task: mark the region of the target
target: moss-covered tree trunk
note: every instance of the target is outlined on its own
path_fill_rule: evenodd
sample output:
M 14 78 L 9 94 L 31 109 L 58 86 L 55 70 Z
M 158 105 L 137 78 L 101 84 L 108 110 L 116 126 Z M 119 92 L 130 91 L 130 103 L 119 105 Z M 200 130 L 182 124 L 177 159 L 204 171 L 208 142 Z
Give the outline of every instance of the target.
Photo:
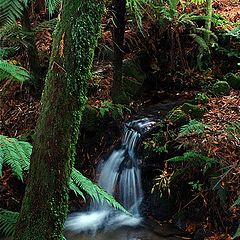
M 113 76 L 113 82 L 112 86 L 111 93 L 112 98 L 115 103 L 125 103 L 126 101 L 126 96 L 123 88 L 122 69 L 122 64 L 124 55 L 123 48 L 124 39 L 125 25 L 126 2 L 126 0 L 112 0 L 112 5 L 113 25 L 114 25 L 112 33 L 113 43 Z
M 54 37 L 52 54 L 48 73 L 42 98 L 42 107 L 36 130 L 36 138 L 34 143 L 28 182 L 23 202 L 19 220 L 16 227 L 15 240 L 35 240 L 62 239 L 63 225 L 67 215 L 68 203 L 68 183 L 76 152 L 75 150 L 79 132 L 81 117 L 86 101 L 86 94 L 87 82 L 90 76 L 94 50 L 100 30 L 100 24 L 104 8 L 103 0 L 64 0 L 59 22 Z

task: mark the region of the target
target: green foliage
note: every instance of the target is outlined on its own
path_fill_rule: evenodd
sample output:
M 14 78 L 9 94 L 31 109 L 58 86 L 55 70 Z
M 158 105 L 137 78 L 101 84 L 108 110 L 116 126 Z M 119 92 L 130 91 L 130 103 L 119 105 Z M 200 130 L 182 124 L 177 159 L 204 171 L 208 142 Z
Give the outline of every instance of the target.
M 10 56 L 8 55 L 12 55 L 19 49 L 16 47 L 2 47 L 4 48 L 0 48 L 0 59 L 6 59 L 8 57 Z
M 171 158 L 166 161 L 171 162 L 185 162 L 193 164 L 200 165 L 203 169 L 204 174 L 209 168 L 210 168 L 214 165 L 218 163 L 215 158 L 210 158 L 200 153 L 192 151 L 186 151 L 182 156 L 178 156 Z
M 214 94 L 218 95 L 216 96 L 221 96 L 228 95 L 230 91 L 230 87 L 228 83 L 225 81 L 217 81 L 213 86 L 213 90 Z
M 6 136 L 0 135 L 0 177 L 2 174 L 2 168 L 3 164 L 10 166 L 13 172 L 16 177 L 23 181 L 23 171 L 29 171 L 30 161 L 30 156 L 32 151 L 32 147 L 30 143 L 26 142 L 20 141 L 14 138 L 10 138 Z M 90 180 L 85 177 L 77 170 L 73 168 L 69 184 L 69 188 L 73 190 L 75 194 L 80 196 L 84 198 L 84 195 L 80 189 L 84 190 L 88 194 L 95 200 L 101 202 L 105 201 L 114 207 L 123 211 L 126 212 L 126 210 L 109 194 L 104 190 Z
M 18 212 L 14 212 L 2 209 L 0 209 L 0 231 L 4 236 L 8 237 L 13 235 L 15 231 L 15 226 L 17 222 L 19 215 L 19 213 Z
M 185 113 L 189 115 L 190 115 L 191 118 L 196 119 L 201 119 L 206 111 L 207 109 L 204 107 L 202 107 L 188 103 L 184 103 L 181 107 L 181 110 Z
M 199 135 L 203 135 L 205 129 L 209 127 L 208 126 L 194 119 L 192 120 L 190 120 L 188 124 L 181 127 L 179 132 L 178 137 L 191 136 L 193 134 Z
M 48 8 L 48 11 L 51 16 L 57 9 L 59 9 L 60 6 L 62 2 L 62 0 L 45 0 L 46 7 Z
M 209 102 L 209 97 L 204 93 L 198 92 L 200 93 L 197 93 L 194 99 L 197 104 L 205 104 Z
M 92 199 L 98 202 L 102 202 L 102 204 L 105 200 L 108 204 L 117 209 L 119 209 L 126 213 L 128 212 L 115 200 L 113 196 L 108 193 L 103 189 L 99 186 L 91 181 L 80 173 L 79 171 L 74 168 L 71 175 L 71 178 L 76 185 L 77 187 L 82 189 L 91 196 Z
M 131 110 L 125 106 L 121 104 L 115 104 L 109 101 L 103 101 L 98 109 L 100 115 L 103 119 L 106 115 L 110 115 L 115 119 L 122 118 L 125 112 L 131 113 Z
M 192 190 L 194 190 L 201 191 L 203 184 L 201 184 L 199 180 L 195 181 L 197 182 L 193 181 L 187 183 L 191 186 Z
M 11 64 L 4 60 L 0 60 L 0 82 L 4 80 L 11 80 L 21 82 L 26 82 L 30 81 L 31 77 L 29 72 L 25 69 L 22 67 Z
M 6 0 L 1 0 L 0 3 L 0 27 L 13 24 L 16 20 L 16 19 L 21 17 L 24 7 L 27 6 L 28 1 L 26 0 L 23 1 L 19 0 L 10 0 L 12 1 Z
M 169 112 L 168 111 L 167 117 L 168 121 L 173 125 L 176 126 L 180 126 L 187 123 L 188 121 L 188 117 L 186 113 L 180 109 L 174 109 Z
M 30 144 L 26 142 L 18 141 L 17 139 L 13 138 L 8 138 L 7 136 L 1 135 L 0 136 L 0 177 L 2 174 L 2 165 L 5 164 L 11 167 L 13 174 L 19 179 L 23 181 L 23 171 L 28 171 L 29 169 L 30 161 L 29 161 L 31 153 L 32 148 Z
M 240 237 L 240 223 L 238 227 L 238 228 L 235 234 L 234 233 L 233 239 L 235 239 L 239 237 Z M 232 208 L 233 208 L 238 205 L 240 205 L 240 197 L 239 195 L 237 199 L 231 207 Z
M 240 75 L 232 73 L 229 73 L 224 76 L 224 81 L 228 82 L 229 85 L 233 88 L 239 90 L 240 88 Z

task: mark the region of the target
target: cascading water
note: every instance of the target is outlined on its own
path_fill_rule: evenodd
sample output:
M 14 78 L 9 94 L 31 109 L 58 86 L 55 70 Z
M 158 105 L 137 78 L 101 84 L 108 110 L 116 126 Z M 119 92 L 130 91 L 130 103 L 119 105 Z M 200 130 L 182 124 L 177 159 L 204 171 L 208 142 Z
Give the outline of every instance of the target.
M 66 222 L 65 227 L 68 230 L 76 232 L 90 231 L 94 233 L 100 228 L 109 229 L 117 228 L 124 225 L 129 226 L 134 226 L 140 223 L 141 219 L 139 209 L 140 204 L 143 197 L 141 182 L 141 173 L 138 162 L 136 150 L 142 135 L 148 131 L 156 122 L 144 117 L 143 119 L 133 121 L 125 125 L 124 130 L 121 147 L 117 150 L 115 149 L 110 155 L 107 160 L 100 164 L 99 169 L 100 173 L 98 183 L 101 186 L 108 192 L 118 199 L 122 204 L 133 216 L 130 216 L 123 213 L 112 208 L 107 204 L 93 203 L 88 213 L 77 213 L 71 215 Z

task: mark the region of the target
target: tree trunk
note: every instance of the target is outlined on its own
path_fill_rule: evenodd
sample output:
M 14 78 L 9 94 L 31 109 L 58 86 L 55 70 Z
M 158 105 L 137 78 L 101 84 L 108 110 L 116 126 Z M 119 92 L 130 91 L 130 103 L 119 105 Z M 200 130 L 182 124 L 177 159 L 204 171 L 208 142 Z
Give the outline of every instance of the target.
M 207 19 L 205 23 L 205 28 L 209 31 L 205 33 L 205 40 L 208 45 L 210 42 L 210 33 L 209 33 L 211 30 L 212 17 L 213 11 L 213 0 L 207 0 L 206 12 L 207 18 Z
M 113 25 L 114 25 L 112 33 L 113 43 L 113 82 L 111 92 L 113 102 L 118 103 L 125 103 L 126 99 L 126 96 L 123 88 L 122 71 L 122 64 L 124 55 L 123 46 L 124 41 L 125 23 L 126 4 L 126 0 L 112 0 L 112 5 Z
M 26 8 L 25 8 L 23 12 L 23 15 L 21 19 L 21 22 L 23 30 L 27 32 L 25 39 L 28 44 L 27 49 L 27 51 L 29 66 L 31 74 L 32 74 L 34 87 L 37 94 L 37 95 L 41 96 L 42 90 L 44 84 L 40 82 L 40 66 L 37 49 L 35 44 L 34 37 L 34 33 L 32 32 L 29 17 L 28 12 Z
M 60 16 L 60 20 L 55 31 L 53 46 L 49 69 L 42 97 L 42 108 L 37 125 L 35 142 L 34 142 L 28 182 L 23 202 L 19 220 L 16 227 L 15 240 L 58 240 L 62 239 L 63 227 L 67 214 L 68 204 L 68 183 L 76 152 L 76 145 L 79 134 L 79 129 L 82 113 L 87 99 L 86 96 L 87 82 L 90 77 L 94 51 L 101 28 L 101 20 L 104 10 L 103 0 L 90 0 L 86 1 L 74 0 L 64 0 L 62 12 Z

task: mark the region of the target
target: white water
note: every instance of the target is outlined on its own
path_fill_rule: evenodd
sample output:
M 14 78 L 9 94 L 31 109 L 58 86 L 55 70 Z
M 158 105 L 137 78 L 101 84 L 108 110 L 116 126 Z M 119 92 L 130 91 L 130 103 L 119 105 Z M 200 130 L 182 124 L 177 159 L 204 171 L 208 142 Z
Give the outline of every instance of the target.
M 118 199 L 122 204 L 133 216 L 130 216 L 123 213 L 112 208 L 107 204 L 94 203 L 90 208 L 89 212 L 83 213 L 75 213 L 70 215 L 65 225 L 65 229 L 76 233 L 89 231 L 88 232 L 94 233 L 99 229 L 112 230 L 122 226 L 137 226 L 141 221 L 139 209 L 143 196 L 141 182 L 141 173 L 138 162 L 137 155 L 137 147 L 142 134 L 148 131 L 151 126 L 156 123 L 146 118 L 143 119 L 137 120 L 126 124 L 122 140 L 121 148 L 112 152 L 106 161 L 103 162 L 99 167 L 100 175 L 97 183 L 104 188 L 108 192 Z

